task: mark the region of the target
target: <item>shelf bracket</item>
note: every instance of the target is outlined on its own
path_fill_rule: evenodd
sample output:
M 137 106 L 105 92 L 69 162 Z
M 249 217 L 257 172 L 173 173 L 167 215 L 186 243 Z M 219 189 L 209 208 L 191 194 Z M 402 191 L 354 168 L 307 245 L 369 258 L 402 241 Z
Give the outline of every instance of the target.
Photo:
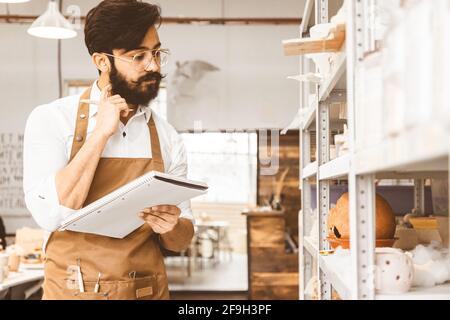
M 415 179 L 414 182 L 414 205 L 416 210 L 418 211 L 420 215 L 424 216 L 425 214 L 425 187 L 424 180 L 422 179 Z
M 373 300 L 375 297 L 375 200 L 376 193 L 375 186 L 375 175 L 363 175 L 359 176 L 354 176 L 349 180 L 350 186 L 349 201 L 350 205 L 351 247 L 352 267 L 356 270 L 352 284 L 352 298 L 356 300 Z
M 327 220 L 330 204 L 329 198 L 330 194 L 330 181 L 327 180 L 321 181 L 317 174 L 317 205 L 319 228 L 319 250 L 329 250 L 329 244 L 327 240 L 328 231 L 327 228 Z M 316 118 L 317 119 L 318 133 L 316 137 L 318 149 L 318 162 L 319 166 L 329 162 L 329 147 L 330 141 L 329 122 L 329 106 L 327 102 L 320 102 Z M 319 274 L 321 298 L 323 300 L 331 300 L 332 294 L 332 289 L 331 284 L 319 266 Z
M 300 299 L 305 300 L 305 290 L 307 284 L 312 277 L 312 258 L 305 249 L 304 242 L 304 236 L 312 227 L 310 222 L 311 220 L 311 186 L 308 179 L 303 179 L 303 170 L 300 170 L 300 174 L 299 181 L 301 181 L 301 203 L 302 209 L 299 218 L 299 247 L 301 251 L 299 255 L 299 263 L 300 269 L 299 280 L 300 278 L 299 293 Z M 300 157 L 300 168 L 304 168 L 311 162 L 310 153 L 310 139 L 311 133 L 307 130 L 300 130 L 300 147 L 302 151 Z
M 328 4 L 328 0 L 316 0 L 315 6 L 316 10 L 315 13 L 316 19 L 315 21 L 319 23 L 328 23 L 329 21 L 329 15 Z

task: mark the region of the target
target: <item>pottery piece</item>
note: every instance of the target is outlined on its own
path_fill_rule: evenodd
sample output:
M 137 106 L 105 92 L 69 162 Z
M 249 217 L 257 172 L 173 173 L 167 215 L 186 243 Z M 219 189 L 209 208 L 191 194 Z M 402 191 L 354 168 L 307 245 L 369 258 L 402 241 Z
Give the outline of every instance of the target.
M 8 263 L 9 271 L 13 272 L 17 272 L 19 270 L 20 262 L 21 258 L 20 257 L 17 253 L 13 252 L 9 257 Z
M 314 26 L 310 28 L 310 37 L 313 39 L 325 39 L 329 36 L 331 31 L 336 28 L 336 24 L 334 23 L 325 23 L 321 24 L 317 24 Z
M 327 221 L 328 232 L 329 236 L 339 239 L 350 239 L 349 212 L 349 194 L 345 193 L 338 201 L 335 208 L 330 210 Z M 396 227 L 395 215 L 390 205 L 384 198 L 377 194 L 376 197 L 376 239 L 389 240 L 394 238 Z
M 412 286 L 414 275 L 414 268 L 412 259 L 401 250 L 392 248 L 380 248 L 376 250 L 376 267 L 375 280 L 376 290 L 378 294 L 402 294 L 408 292 Z

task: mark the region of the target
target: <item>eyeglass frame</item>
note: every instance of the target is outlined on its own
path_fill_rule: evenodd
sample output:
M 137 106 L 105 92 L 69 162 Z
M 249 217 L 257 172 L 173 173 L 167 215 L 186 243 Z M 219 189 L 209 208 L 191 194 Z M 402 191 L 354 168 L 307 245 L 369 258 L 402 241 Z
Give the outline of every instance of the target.
M 161 51 L 165 53 L 169 56 L 170 56 L 170 50 L 168 49 L 157 48 L 159 49 L 155 49 L 143 50 L 138 53 L 137 53 L 130 59 L 115 55 L 106 53 L 103 52 L 102 54 L 124 61 L 131 63 L 134 63 L 134 60 L 135 56 L 143 52 L 148 52 L 148 51 L 152 52 L 157 51 Z M 155 59 L 152 53 L 152 58 L 148 64 L 142 69 L 145 70 Z M 158 66 L 160 67 L 164 66 L 157 63 Z

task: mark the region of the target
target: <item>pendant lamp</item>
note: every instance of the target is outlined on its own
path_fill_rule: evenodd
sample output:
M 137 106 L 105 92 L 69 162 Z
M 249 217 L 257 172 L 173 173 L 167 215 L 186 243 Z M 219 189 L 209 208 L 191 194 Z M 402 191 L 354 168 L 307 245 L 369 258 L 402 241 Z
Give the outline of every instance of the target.
M 23 3 L 28 2 L 31 0 L 0 0 L 0 3 Z
M 53 39 L 67 39 L 75 37 L 77 34 L 70 22 L 61 14 L 58 8 L 56 0 L 51 0 L 48 5 L 47 10 L 40 16 L 35 20 L 27 31 L 30 35 L 42 38 Z

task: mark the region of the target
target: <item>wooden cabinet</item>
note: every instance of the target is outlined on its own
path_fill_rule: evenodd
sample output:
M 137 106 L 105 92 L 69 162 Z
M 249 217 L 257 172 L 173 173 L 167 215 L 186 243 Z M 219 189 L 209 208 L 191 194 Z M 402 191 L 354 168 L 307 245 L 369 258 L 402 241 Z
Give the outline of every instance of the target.
M 285 232 L 286 228 L 284 212 L 274 212 L 244 212 L 243 214 L 247 216 L 247 239 L 248 261 L 249 299 L 256 300 L 290 300 L 298 299 L 298 288 L 299 284 L 298 267 L 298 254 L 294 253 L 286 253 L 285 238 Z

